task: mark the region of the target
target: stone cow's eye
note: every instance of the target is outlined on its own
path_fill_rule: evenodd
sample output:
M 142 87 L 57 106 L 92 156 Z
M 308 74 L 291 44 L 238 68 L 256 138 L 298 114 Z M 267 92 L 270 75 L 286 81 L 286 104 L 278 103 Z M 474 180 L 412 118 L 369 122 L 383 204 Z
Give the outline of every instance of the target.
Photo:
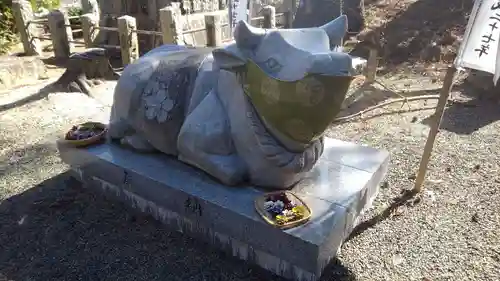
M 274 58 L 272 57 L 270 58 L 269 58 L 265 61 L 265 65 L 269 68 L 269 70 L 273 72 L 273 73 L 278 72 L 282 69 L 283 66 Z

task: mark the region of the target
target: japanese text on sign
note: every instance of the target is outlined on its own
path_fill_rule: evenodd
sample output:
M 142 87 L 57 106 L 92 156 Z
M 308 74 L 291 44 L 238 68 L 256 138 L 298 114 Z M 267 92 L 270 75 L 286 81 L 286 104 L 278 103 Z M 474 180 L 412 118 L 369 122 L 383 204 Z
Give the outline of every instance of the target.
M 229 3 L 229 8 L 228 8 L 231 33 L 231 35 L 236 25 L 240 20 L 247 21 L 248 21 L 248 12 L 247 8 L 248 4 L 248 0 L 230 0 Z
M 489 17 L 489 21 L 488 25 L 489 29 L 482 35 L 481 39 L 481 43 L 479 48 L 474 49 L 478 54 L 479 58 L 484 55 L 488 55 L 489 50 L 492 46 L 491 45 L 498 41 L 498 36 L 498 31 L 500 19 L 500 2 L 498 2 L 493 4 L 490 8 L 491 11 L 496 11 Z M 498 45 L 498 43 L 492 47 L 496 49 L 496 45 Z M 497 40 L 494 39 L 497 38 Z
M 495 73 L 499 42 L 500 40 L 500 0 L 476 0 L 469 21 L 463 41 L 454 64 L 458 67 L 466 67 L 491 73 Z

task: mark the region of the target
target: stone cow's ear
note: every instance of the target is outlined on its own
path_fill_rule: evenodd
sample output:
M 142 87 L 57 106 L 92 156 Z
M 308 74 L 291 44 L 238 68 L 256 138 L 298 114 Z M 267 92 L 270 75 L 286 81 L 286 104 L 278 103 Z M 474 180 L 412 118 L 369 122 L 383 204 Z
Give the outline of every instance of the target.
M 261 28 L 257 28 L 250 25 L 244 21 L 239 21 L 235 27 L 234 32 L 235 42 L 223 48 L 216 49 L 212 52 L 215 60 L 219 65 L 220 68 L 228 69 L 231 68 L 245 65 L 247 61 L 248 55 L 256 50 L 265 34 L 265 30 Z
M 341 15 L 341 16 L 322 26 L 321 27 L 327 34 L 330 40 L 330 46 L 341 46 L 342 44 L 343 39 L 348 29 L 348 20 L 346 15 Z
M 240 67 L 245 65 L 247 61 L 246 56 L 244 56 L 240 49 L 236 45 L 236 43 L 232 43 L 227 46 L 222 48 L 218 48 L 212 51 L 212 53 L 214 60 L 221 69 L 229 69 L 237 67 Z

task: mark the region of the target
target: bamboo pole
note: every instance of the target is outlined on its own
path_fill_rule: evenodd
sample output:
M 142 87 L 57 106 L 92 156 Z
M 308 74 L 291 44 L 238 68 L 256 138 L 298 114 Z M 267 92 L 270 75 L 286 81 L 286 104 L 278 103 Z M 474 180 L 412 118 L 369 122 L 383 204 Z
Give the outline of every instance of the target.
M 417 193 L 421 191 L 425 177 L 427 172 L 428 166 L 434 145 L 439 129 L 447 102 L 449 96 L 452 88 L 455 75 L 457 71 L 456 67 L 453 65 L 448 68 L 448 69 L 443 82 L 443 86 L 441 90 L 440 95 L 436 109 L 433 118 L 434 122 L 430 124 L 430 129 L 421 160 L 417 176 L 415 182 L 413 191 Z

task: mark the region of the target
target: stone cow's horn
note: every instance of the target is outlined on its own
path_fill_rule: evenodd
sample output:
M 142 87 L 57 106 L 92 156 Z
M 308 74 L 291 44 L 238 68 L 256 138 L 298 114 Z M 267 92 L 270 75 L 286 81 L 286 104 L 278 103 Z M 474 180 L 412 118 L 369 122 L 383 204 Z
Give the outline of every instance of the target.
M 266 34 L 265 29 L 261 28 L 254 27 L 250 25 L 244 21 L 239 21 L 236 26 L 234 32 L 234 36 L 237 46 L 242 49 L 253 49 L 258 46 L 262 38 Z
M 330 46 L 338 46 L 342 45 L 342 41 L 347 31 L 348 27 L 348 20 L 346 15 L 342 15 L 337 18 L 329 22 L 322 26 L 320 27 L 325 30 L 325 31 L 329 37 L 330 41 Z

